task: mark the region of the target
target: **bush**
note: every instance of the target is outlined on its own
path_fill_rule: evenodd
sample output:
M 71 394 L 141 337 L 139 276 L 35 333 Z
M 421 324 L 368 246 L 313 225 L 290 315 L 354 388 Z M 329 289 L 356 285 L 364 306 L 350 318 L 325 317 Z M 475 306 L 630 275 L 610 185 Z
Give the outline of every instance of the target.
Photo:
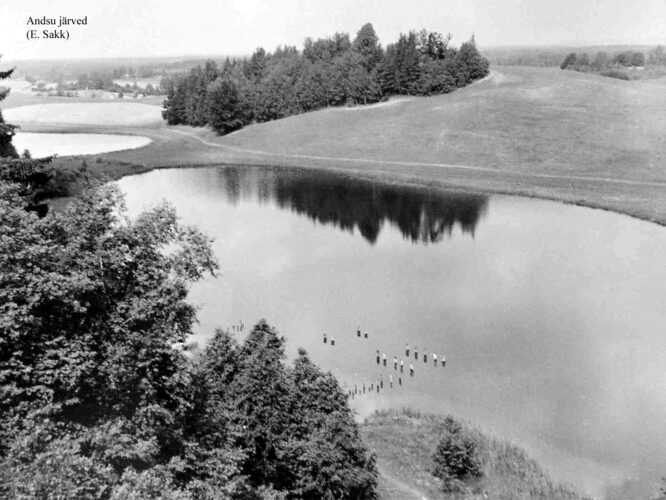
M 442 427 L 442 434 L 433 458 L 435 465 L 433 474 L 442 481 L 443 490 L 448 492 L 461 491 L 465 489 L 462 481 L 467 478 L 474 478 L 482 476 L 480 456 L 477 450 L 478 446 L 473 436 L 458 422 L 451 417 L 446 417 Z
M 619 70 L 612 69 L 605 71 L 601 72 L 601 75 L 603 76 L 624 80 L 631 80 L 630 76 L 624 72 Z

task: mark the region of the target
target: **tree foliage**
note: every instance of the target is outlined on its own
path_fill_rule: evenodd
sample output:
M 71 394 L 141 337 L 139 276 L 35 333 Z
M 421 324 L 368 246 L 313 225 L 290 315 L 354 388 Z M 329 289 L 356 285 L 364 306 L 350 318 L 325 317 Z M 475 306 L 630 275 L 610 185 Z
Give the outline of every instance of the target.
M 5 123 L 1 111 L 0 112 L 0 158 L 5 157 L 18 158 L 18 155 L 11 142 L 16 126 Z M 14 70 L 13 68 L 5 71 L 0 71 L 0 82 L 5 79 L 10 77 Z M 0 86 L 0 102 L 4 100 L 9 93 L 9 89 L 4 87 Z
M 206 398 L 206 415 L 226 415 L 229 421 L 218 429 L 228 429 L 226 436 L 242 454 L 238 462 L 242 474 L 253 487 L 268 486 L 293 498 L 375 498 L 376 475 L 373 458 L 364 448 L 349 409 L 346 396 L 333 376 L 320 371 L 301 349 L 292 369 L 284 364 L 284 339 L 262 319 L 252 330 L 242 345 L 237 345 L 227 332 L 218 331 L 200 358 L 198 365 L 201 381 L 206 381 L 208 394 Z
M 264 122 L 329 106 L 350 105 L 374 103 L 395 94 L 427 95 L 450 92 L 488 74 L 488 61 L 479 54 L 473 37 L 456 49 L 450 46 L 451 37 L 424 30 L 401 35 L 396 43 L 383 49 L 371 23 L 366 23 L 352 41 L 347 33 L 337 33 L 328 38 L 306 39 L 301 53 L 294 47 L 278 47 L 272 54 L 258 47 L 249 59 L 227 60 L 221 68 L 211 61 L 184 74 L 176 75 L 164 80 L 162 87 L 166 92 L 163 115 L 168 124 L 208 125 L 222 135 L 253 122 Z
M 375 498 L 376 474 L 373 457 L 364 449 L 344 394 L 333 376 L 320 372 L 302 351 L 293 368 L 285 363 L 284 339 L 264 321 L 259 322 L 240 346 L 227 332 L 218 331 L 202 353 L 190 357 L 182 347 L 196 320 L 194 307 L 187 301 L 188 286 L 218 268 L 207 237 L 194 228 L 181 225 L 172 206 L 162 204 L 130 220 L 125 216 L 122 195 L 111 185 L 91 185 L 63 211 L 38 213 L 29 209 L 54 174 L 48 160 L 0 159 L 0 498 L 208 499 L 227 498 Z
M 624 51 L 616 54 L 611 57 L 604 51 L 599 51 L 591 61 L 587 53 L 578 54 L 574 53 L 568 54 L 560 65 L 561 69 L 569 69 L 577 71 L 586 72 L 590 71 L 597 72 L 605 76 L 628 80 L 631 78 L 623 70 L 630 67 L 637 68 L 642 68 L 649 62 L 652 64 L 666 64 L 666 59 L 662 60 L 661 56 L 664 49 L 658 46 L 648 54 L 647 59 L 644 53 L 635 51 Z
M 462 491 L 464 488 L 462 480 L 468 477 L 478 477 L 482 475 L 480 458 L 477 449 L 477 444 L 472 435 L 458 422 L 448 416 L 444 422 L 441 430 L 442 434 L 433 457 L 434 463 L 434 475 L 442 480 L 443 491 Z
M 577 57 L 576 55 L 577 54 L 572 52 L 567 55 L 564 60 L 560 66 L 561 69 L 566 69 L 570 67 L 571 66 L 575 65 Z

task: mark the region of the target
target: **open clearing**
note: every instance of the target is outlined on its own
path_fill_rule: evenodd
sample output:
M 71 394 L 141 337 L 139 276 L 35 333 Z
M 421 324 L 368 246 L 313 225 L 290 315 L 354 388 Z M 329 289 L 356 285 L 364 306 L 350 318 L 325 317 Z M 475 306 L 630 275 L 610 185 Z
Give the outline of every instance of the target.
M 145 146 L 151 142 L 150 138 L 136 136 L 101 134 L 55 133 L 27 133 L 19 132 L 14 136 L 13 143 L 19 154 L 28 149 L 34 159 L 56 154 L 64 156 L 96 154 L 128 149 L 135 149 Z
M 160 108 L 156 106 L 134 103 L 117 102 L 97 103 L 88 103 L 73 102 L 69 103 L 36 104 L 6 109 L 4 115 L 7 122 L 22 125 L 34 123 L 39 124 L 48 124 L 109 126 L 150 127 L 161 126 L 162 122 Z
M 124 112 L 130 109 L 121 107 L 113 120 L 99 113 L 107 106 L 126 106 L 130 103 L 106 103 L 87 108 L 86 120 L 61 124 L 51 117 L 38 123 L 20 122 L 24 131 L 83 132 L 142 135 L 154 141 L 144 148 L 107 154 L 96 168 L 114 177 L 154 168 L 230 164 L 274 165 L 343 170 L 364 177 L 399 182 L 545 198 L 622 212 L 666 225 L 666 79 L 626 81 L 553 68 L 496 67 L 490 77 L 471 86 L 446 95 L 396 100 L 396 105 L 358 107 L 350 113 L 333 108 L 254 125 L 221 138 L 207 128 L 169 127 L 159 120 L 160 107 L 139 105 L 146 108 L 146 125 L 142 125 L 138 114 Z M 12 114 L 17 109 L 9 109 L 4 113 L 9 122 L 17 121 Z M 38 119 L 42 110 L 35 109 L 31 116 Z

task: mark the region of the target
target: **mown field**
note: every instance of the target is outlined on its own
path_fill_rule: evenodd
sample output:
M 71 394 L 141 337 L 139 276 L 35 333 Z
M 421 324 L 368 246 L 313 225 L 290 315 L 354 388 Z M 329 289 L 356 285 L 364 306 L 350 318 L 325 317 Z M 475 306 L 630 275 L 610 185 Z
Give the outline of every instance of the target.
M 618 211 L 666 225 L 666 79 L 623 81 L 595 75 L 549 68 L 496 67 L 489 78 L 451 94 L 422 98 L 404 98 L 368 107 L 327 109 L 251 126 L 222 138 L 209 130 L 151 124 L 143 126 L 132 125 L 130 112 L 126 123 L 66 124 L 66 117 L 58 123 L 20 123 L 26 131 L 68 131 L 124 133 L 149 136 L 154 142 L 146 148 L 104 155 L 103 165 L 134 164 L 134 169 L 230 163 L 282 165 L 351 170 L 365 177 L 376 177 L 397 182 L 428 184 L 442 187 L 533 196 Z M 123 175 L 123 168 L 115 168 L 114 175 Z

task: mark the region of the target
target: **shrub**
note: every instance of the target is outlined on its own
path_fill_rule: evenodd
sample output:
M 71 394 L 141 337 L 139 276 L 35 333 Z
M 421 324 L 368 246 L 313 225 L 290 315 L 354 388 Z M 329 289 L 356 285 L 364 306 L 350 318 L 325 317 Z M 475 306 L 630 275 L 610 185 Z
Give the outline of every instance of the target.
M 463 480 L 472 477 L 478 477 L 482 475 L 480 458 L 477 449 L 477 443 L 471 434 L 458 422 L 451 417 L 446 417 L 442 427 L 442 434 L 433 458 L 435 465 L 433 473 L 437 477 L 442 480 L 443 491 L 460 491 L 464 490 Z
M 620 79 L 623 80 L 629 80 L 631 79 L 628 74 L 624 72 L 619 70 L 612 69 L 605 71 L 601 72 L 602 77 L 603 76 Z

